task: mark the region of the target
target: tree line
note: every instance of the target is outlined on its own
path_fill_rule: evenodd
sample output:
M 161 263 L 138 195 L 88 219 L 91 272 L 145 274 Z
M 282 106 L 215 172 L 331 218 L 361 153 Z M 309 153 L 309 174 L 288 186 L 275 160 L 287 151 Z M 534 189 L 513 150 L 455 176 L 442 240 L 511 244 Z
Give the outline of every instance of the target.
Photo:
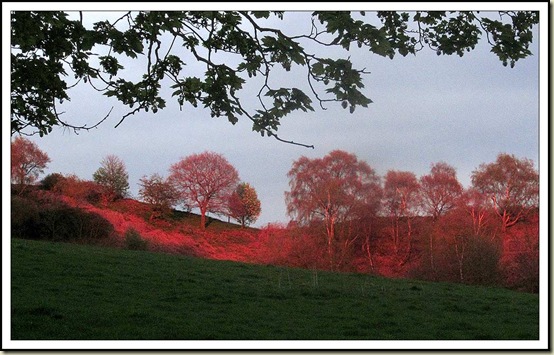
M 418 177 L 410 171 L 389 170 L 383 177 L 377 175 L 374 169 L 354 155 L 340 150 L 335 150 L 321 158 L 310 159 L 303 157 L 294 162 L 288 174 L 290 190 L 286 192 L 287 210 L 295 226 L 309 230 L 325 239 L 327 267 L 331 269 L 348 269 L 353 254 L 363 251 L 369 264 L 374 265 L 375 251 L 388 255 L 388 261 L 393 261 L 394 267 L 400 268 L 409 263 L 417 263 L 428 278 L 436 278 L 444 269 L 445 264 L 455 264 L 456 274 L 453 279 L 464 282 L 467 278 L 468 270 L 476 267 L 477 259 L 490 264 L 472 275 L 491 273 L 499 266 L 496 261 L 508 252 L 507 240 L 514 236 L 508 230 L 538 214 L 539 176 L 531 160 L 504 153 L 499 154 L 494 162 L 480 164 L 471 174 L 471 186 L 464 188 L 458 180 L 455 168 L 444 162 L 433 163 L 428 174 Z M 515 234 L 538 262 L 538 233 L 524 229 Z M 472 259 L 478 252 L 483 255 Z M 524 263 L 534 260 L 519 260 Z
M 418 177 L 411 171 L 389 170 L 382 177 L 367 163 L 353 154 L 340 150 L 335 150 L 320 158 L 301 157 L 294 162 L 288 174 L 289 190 L 285 192 L 285 200 L 291 221 L 280 242 L 288 244 L 297 233 L 305 234 L 309 240 L 303 247 L 310 245 L 323 253 L 301 252 L 300 258 L 309 259 L 311 254 L 318 266 L 335 270 L 351 270 L 356 256 L 362 255 L 371 269 L 377 267 L 379 256 L 387 255 L 387 261 L 397 268 L 418 264 L 420 275 L 436 280 L 449 269 L 449 278 L 464 282 L 480 278 L 486 279 L 485 274 L 496 269 L 504 248 L 512 235 L 525 233 L 530 254 L 531 260 L 518 260 L 520 264 L 531 263 L 530 269 L 538 262 L 538 230 L 529 229 L 510 234 L 512 228 L 537 216 L 539 186 L 538 173 L 532 160 L 500 152 L 494 162 L 480 164 L 471 174 L 471 186 L 464 188 L 457 178 L 456 169 L 444 161 L 433 163 L 428 174 Z M 180 205 L 187 209 L 198 208 L 201 216 L 200 228 L 206 228 L 206 212 L 229 216 L 245 226 L 254 222 L 262 210 L 255 190 L 250 184 L 240 181 L 238 171 L 221 155 L 211 151 L 184 157 L 170 167 L 167 178 L 157 173 L 139 179 L 139 197 L 153 207 L 150 219 L 167 217 L 174 207 Z M 128 197 L 129 183 L 124 162 L 115 155 L 105 157 L 93 175 L 93 181 L 86 181 L 70 175 L 50 174 L 40 182 L 47 189 L 58 189 L 67 194 L 86 199 L 94 203 Z M 12 141 L 12 184 L 20 194 L 37 180 L 49 161 L 48 156 L 26 138 L 18 137 Z
M 392 221 L 394 245 L 398 244 L 400 219 L 405 220 L 409 228 L 411 219 L 418 216 L 431 216 L 435 221 L 462 204 L 469 208 L 476 219 L 476 232 L 479 232 L 479 209 L 490 207 L 501 221 L 502 231 L 517 223 L 531 210 L 538 207 L 538 173 L 532 160 L 503 153 L 499 154 L 495 162 L 480 165 L 471 175 L 472 186 L 465 190 L 457 178 L 455 168 L 444 162 L 433 163 L 429 173 L 418 179 L 414 173 L 408 171 L 388 170 L 383 180 L 369 165 L 352 154 L 341 150 L 335 150 L 322 158 L 310 159 L 303 156 L 294 162 L 288 174 L 290 191 L 285 192 L 288 213 L 295 223 L 307 223 L 319 220 L 324 222 L 330 245 L 335 235 L 335 224 L 356 218 L 358 213 L 390 216 Z M 237 171 L 222 154 L 207 151 L 185 157 L 170 167 L 167 179 L 157 173 L 141 177 L 139 194 L 142 199 L 158 208 L 159 213 L 181 203 L 189 209 L 195 207 L 200 210 L 204 226 L 206 212 L 226 214 L 245 224 L 255 221 L 261 210 L 255 189 L 248 183 L 240 181 Z M 23 137 L 16 137 L 11 144 L 11 181 L 22 191 L 29 185 L 35 183 L 50 161 L 48 155 L 39 149 L 35 143 Z M 108 155 L 102 160 L 101 165 L 93 174 L 93 180 L 104 188 L 104 194 L 111 199 L 127 197 L 129 193 L 129 177 L 124 162 L 115 155 Z M 57 176 L 51 174 L 41 182 L 47 185 L 52 185 Z
M 261 212 L 261 205 L 255 189 L 249 183 L 240 181 L 238 172 L 223 155 L 209 151 L 185 157 L 171 166 L 167 178 L 155 172 L 150 176 L 143 176 L 139 181 L 139 196 L 143 201 L 152 205 L 153 211 L 150 218 L 163 217 L 171 211 L 173 207 L 180 205 L 189 211 L 193 208 L 198 208 L 201 216 L 200 228 L 204 229 L 206 225 L 206 216 L 208 212 L 228 216 L 239 222 L 243 227 L 256 221 Z M 46 176 L 40 183 L 48 189 L 58 189 L 95 203 L 112 201 L 129 196 L 129 177 L 124 161 L 115 155 L 108 155 L 101 160 L 101 165 L 93 174 L 93 181 L 82 180 L 73 175 L 66 176 L 56 173 Z M 50 161 L 48 155 L 40 150 L 36 144 L 24 137 L 16 137 L 11 144 L 11 180 L 19 194 L 23 193 L 31 184 L 35 183 Z

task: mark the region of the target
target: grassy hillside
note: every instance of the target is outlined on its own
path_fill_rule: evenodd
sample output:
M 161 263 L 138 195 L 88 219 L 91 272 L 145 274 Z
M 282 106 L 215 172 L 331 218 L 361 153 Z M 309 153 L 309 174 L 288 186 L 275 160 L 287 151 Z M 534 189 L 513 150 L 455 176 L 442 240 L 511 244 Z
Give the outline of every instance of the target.
M 139 339 L 149 340 L 164 339 L 186 340 L 191 339 L 318 339 L 408 339 L 412 340 L 427 339 L 538 339 L 538 295 L 513 292 L 505 289 L 474 287 L 453 284 L 387 279 L 358 274 L 341 274 L 255 265 L 118 249 L 12 239 L 12 340 L 44 339 L 77 340 L 100 339 L 110 340 Z

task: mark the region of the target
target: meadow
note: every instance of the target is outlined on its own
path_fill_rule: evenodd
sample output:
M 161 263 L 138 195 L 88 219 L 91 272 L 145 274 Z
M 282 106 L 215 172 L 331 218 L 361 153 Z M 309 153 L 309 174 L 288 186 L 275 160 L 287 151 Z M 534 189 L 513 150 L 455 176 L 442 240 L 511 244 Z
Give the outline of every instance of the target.
M 537 294 L 520 293 L 501 288 L 474 287 L 457 284 L 391 279 L 361 274 L 338 273 L 221 261 L 166 254 L 83 245 L 14 239 L 12 245 L 11 331 L 13 340 L 157 340 L 162 339 L 185 340 L 346 340 L 482 340 L 486 339 L 509 340 L 538 339 L 539 300 Z

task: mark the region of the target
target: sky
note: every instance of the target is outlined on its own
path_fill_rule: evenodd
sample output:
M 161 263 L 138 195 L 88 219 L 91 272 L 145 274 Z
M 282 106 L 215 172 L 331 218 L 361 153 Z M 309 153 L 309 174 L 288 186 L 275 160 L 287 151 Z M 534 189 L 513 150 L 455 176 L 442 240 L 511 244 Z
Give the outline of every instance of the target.
M 338 148 L 352 153 L 369 164 L 382 177 L 390 170 L 411 171 L 419 177 L 428 173 L 432 163 L 443 161 L 456 168 L 459 180 L 467 188 L 471 182 L 471 174 L 480 164 L 493 162 L 499 153 L 507 153 L 539 163 L 539 39 L 537 26 L 531 50 L 535 55 L 517 62 L 514 68 L 504 67 L 484 40 L 474 50 L 461 57 L 455 56 L 438 56 L 430 50 L 423 50 L 415 56 L 402 57 L 398 55 L 392 60 L 361 50 L 325 53 L 329 55 L 349 56 L 354 63 L 370 72 L 364 77 L 365 93 L 374 102 L 367 108 L 358 107 L 352 115 L 338 104 L 328 104 L 325 111 L 314 104 L 315 112 L 297 112 L 282 119 L 278 133 L 282 138 L 316 146 L 311 149 L 280 142 L 253 132 L 247 118 L 243 118 L 234 126 L 224 118 L 211 118 L 208 109 L 186 107 L 181 111 L 176 101 L 168 97 L 168 107 L 156 113 L 139 113 L 129 117 L 118 127 L 114 128 L 127 109 L 116 104 L 108 120 L 96 129 L 77 133 L 57 126 L 50 135 L 29 137 L 52 159 L 42 177 L 51 173 L 74 174 L 83 179 L 91 179 L 105 155 L 114 154 L 124 161 L 128 170 L 131 196 L 137 197 L 140 177 L 157 173 L 167 176 L 171 165 L 190 154 L 211 151 L 222 154 L 238 170 L 241 180 L 249 183 L 256 189 L 263 211 L 254 226 L 262 227 L 270 223 L 288 223 L 284 194 L 289 188 L 287 174 L 295 160 L 303 156 L 317 159 Z M 70 122 L 93 124 L 106 115 L 114 103 L 83 87 L 71 91 L 71 103 L 62 104 L 63 118 Z M 282 86 L 301 85 L 305 79 L 305 69 L 274 74 L 271 81 Z M 309 22 L 303 12 L 290 12 L 285 14 L 287 33 L 309 30 Z M 257 89 L 255 80 L 245 91 L 243 99 L 246 104 L 254 101 Z M 99 13 L 84 13 L 84 21 L 95 21 Z M 142 69 L 135 63 L 123 64 L 138 73 Z M 201 72 L 204 68 L 191 65 L 191 70 Z

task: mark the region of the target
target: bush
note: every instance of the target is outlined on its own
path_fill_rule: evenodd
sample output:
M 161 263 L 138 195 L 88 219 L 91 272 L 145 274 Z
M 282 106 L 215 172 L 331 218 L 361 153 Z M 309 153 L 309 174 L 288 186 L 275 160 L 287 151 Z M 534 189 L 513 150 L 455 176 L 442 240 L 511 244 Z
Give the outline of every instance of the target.
M 36 202 L 32 200 L 18 196 L 11 196 L 11 236 L 18 238 L 29 238 L 36 229 L 39 216 L 39 209 Z
M 147 250 L 148 246 L 148 241 L 142 238 L 142 237 L 135 229 L 131 228 L 129 228 L 125 233 L 125 240 L 124 238 L 125 247 L 130 250 Z
M 58 183 L 58 188 L 63 195 L 68 196 L 80 201 L 85 201 L 92 204 L 97 204 L 103 199 L 106 192 L 104 188 L 98 184 L 92 181 L 82 180 L 74 175 L 69 176 L 65 177 Z
M 114 228 L 106 219 L 95 213 L 90 213 L 78 208 L 72 208 L 53 196 L 39 194 L 33 198 L 12 197 L 12 236 L 27 239 L 35 239 L 57 241 L 74 241 L 85 242 L 96 241 L 110 237 L 114 233 Z
M 276 265 L 306 268 L 317 268 L 324 269 L 329 267 L 329 261 L 325 252 L 326 248 L 324 239 L 310 234 L 307 230 L 293 227 L 289 228 L 278 225 L 269 225 L 261 229 L 258 238 L 263 241 L 263 247 L 260 251 L 259 262 Z
M 42 190 L 43 189 L 49 191 L 56 191 L 60 189 L 60 185 L 64 179 L 63 175 L 59 173 L 53 173 L 48 175 L 41 181 Z
M 465 283 L 483 285 L 498 285 L 500 281 L 500 275 L 499 264 L 501 253 L 499 246 L 487 236 L 471 236 L 467 248 L 467 256 L 464 262 L 464 267 Z
M 516 263 L 509 271 L 511 271 L 513 275 L 507 275 L 507 286 L 513 289 L 528 292 L 539 293 L 539 260 L 538 249 L 537 251 L 518 254 L 515 259 Z

